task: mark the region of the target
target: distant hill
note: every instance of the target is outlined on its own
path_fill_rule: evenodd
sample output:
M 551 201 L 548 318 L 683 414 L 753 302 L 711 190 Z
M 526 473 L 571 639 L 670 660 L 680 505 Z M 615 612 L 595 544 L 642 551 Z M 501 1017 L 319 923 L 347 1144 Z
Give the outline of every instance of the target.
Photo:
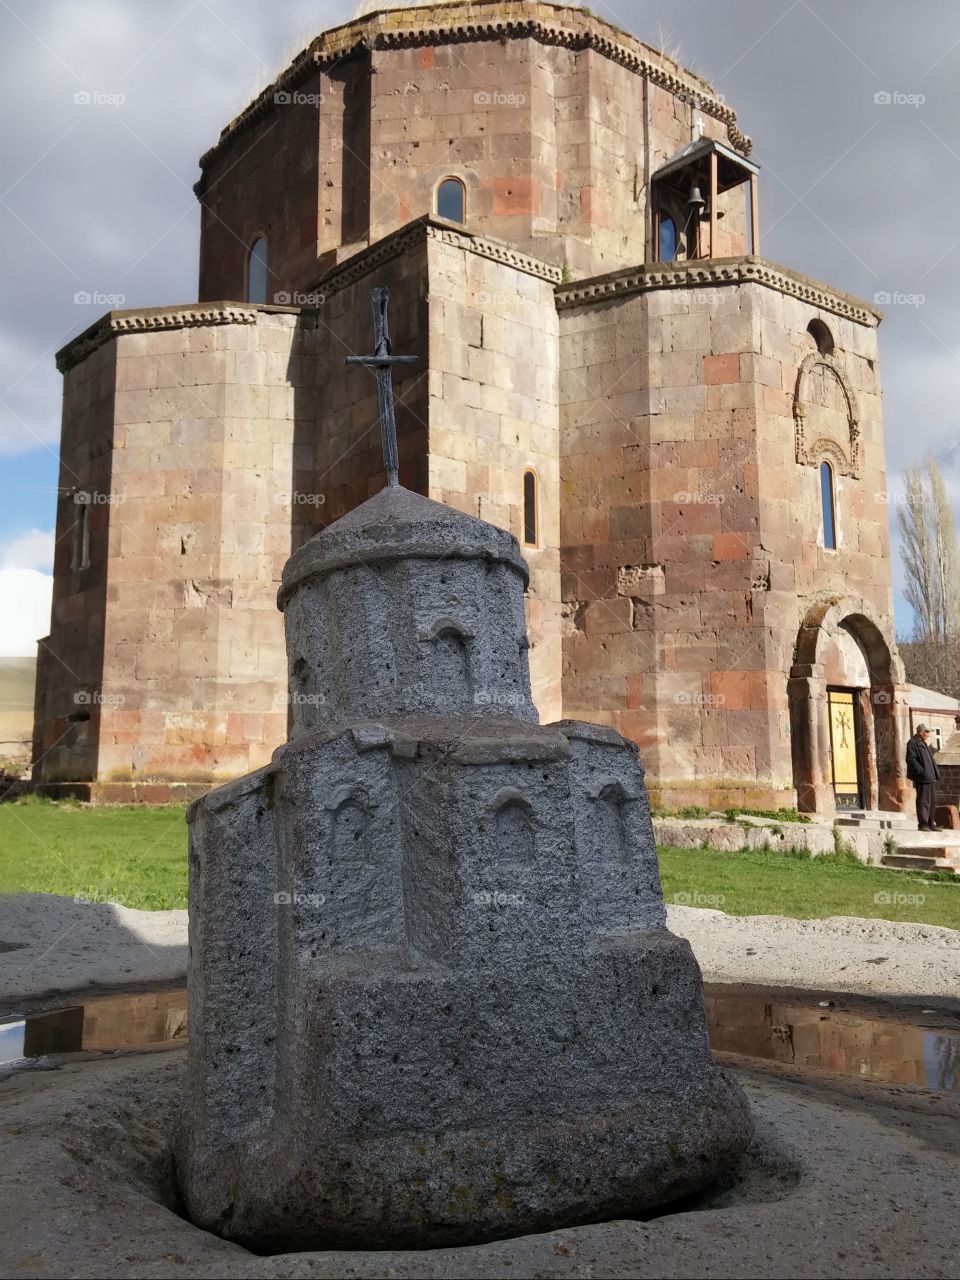
M 0 761 L 29 756 L 32 731 L 36 661 L 35 657 L 0 657 Z

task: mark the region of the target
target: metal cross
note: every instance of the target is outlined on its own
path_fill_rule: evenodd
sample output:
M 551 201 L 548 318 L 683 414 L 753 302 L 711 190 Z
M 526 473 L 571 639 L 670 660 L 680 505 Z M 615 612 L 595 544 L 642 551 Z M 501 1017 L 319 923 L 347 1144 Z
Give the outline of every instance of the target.
M 375 371 L 377 381 L 382 449 L 388 486 L 399 485 L 399 464 L 392 381 L 392 366 L 398 364 L 413 364 L 419 359 L 416 355 L 392 356 L 388 327 L 387 311 L 389 298 L 389 289 L 383 286 L 371 289 L 371 297 L 373 316 L 375 353 L 371 356 L 350 356 L 345 358 L 345 364 L 365 365 Z

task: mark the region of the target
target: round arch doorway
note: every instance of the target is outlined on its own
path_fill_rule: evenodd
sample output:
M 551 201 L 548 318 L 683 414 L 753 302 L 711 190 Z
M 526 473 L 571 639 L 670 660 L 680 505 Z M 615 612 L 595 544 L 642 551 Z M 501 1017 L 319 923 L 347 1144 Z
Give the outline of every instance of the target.
M 852 809 L 901 810 L 905 788 L 900 719 L 904 705 L 903 670 L 898 654 L 862 604 L 836 598 L 811 609 L 801 625 L 788 685 L 793 771 L 799 810 L 828 815 Z

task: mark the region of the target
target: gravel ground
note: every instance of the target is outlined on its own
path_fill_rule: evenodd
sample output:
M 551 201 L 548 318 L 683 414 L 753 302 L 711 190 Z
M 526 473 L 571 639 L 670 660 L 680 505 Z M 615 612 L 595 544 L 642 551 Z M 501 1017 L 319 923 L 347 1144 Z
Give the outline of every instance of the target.
M 731 916 L 715 910 L 676 906 L 667 908 L 669 929 L 690 941 L 706 981 L 842 991 L 879 996 L 960 997 L 960 931 L 937 926 L 850 917 L 832 917 L 822 920 L 799 920 L 777 916 Z
M 98 985 L 119 985 L 185 978 L 187 961 L 187 911 L 140 911 L 113 904 L 91 903 L 53 895 L 31 893 L 0 895 L 0 988 L 7 1000 Z
M 737 1069 L 757 1118 L 758 1141 L 728 1184 L 709 1193 L 695 1206 L 643 1222 L 620 1220 L 476 1246 L 428 1251 L 311 1252 L 261 1257 L 200 1230 L 178 1215 L 170 1145 L 181 1094 L 182 1049 L 147 1055 L 69 1064 L 57 1070 L 21 1072 L 1 1084 L 6 1119 L 0 1134 L 0 1275 L 12 1277 L 316 1277 L 793 1277 L 956 1277 L 960 1246 L 960 1106 L 954 1096 L 823 1078 L 812 1082 L 789 1079 L 783 1072 Z
M 960 1098 L 924 1089 L 891 1087 L 809 1071 L 799 1077 L 777 1064 L 736 1066 L 756 1116 L 758 1141 L 733 1178 L 693 1205 L 651 1220 L 600 1223 L 462 1249 L 392 1252 L 312 1252 L 260 1257 L 194 1227 L 179 1215 L 170 1145 L 182 1094 L 181 1048 L 24 1070 L 0 1079 L 4 1113 L 0 1144 L 0 1274 L 15 1277 L 232 1277 L 268 1280 L 274 1277 L 521 1277 L 949 1277 L 956 1276 L 960 1248 Z M 960 932 L 928 926 L 846 918 L 802 922 L 778 917 L 732 917 L 710 910 L 672 906 L 669 927 L 690 939 L 708 981 L 856 992 L 876 996 L 951 996 L 960 990 Z M 151 913 L 42 895 L 0 896 L 0 988 L 10 997 L 183 977 L 186 963 L 186 912 Z
M 843 991 L 884 996 L 942 997 L 960 995 L 960 932 L 935 926 L 844 917 L 806 921 L 774 916 L 738 917 L 707 909 L 674 906 L 668 908 L 669 928 L 690 941 L 707 981 Z M 8 999 L 103 985 L 125 985 L 186 976 L 186 911 L 147 912 L 41 894 L 0 895 L 0 988 Z

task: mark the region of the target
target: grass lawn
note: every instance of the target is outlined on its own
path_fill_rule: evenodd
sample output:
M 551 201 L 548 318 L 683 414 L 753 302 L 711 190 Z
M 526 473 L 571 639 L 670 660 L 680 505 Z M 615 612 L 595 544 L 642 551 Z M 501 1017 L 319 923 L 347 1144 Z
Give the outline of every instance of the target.
M 142 909 L 184 908 L 187 904 L 187 885 L 185 805 L 94 808 L 28 799 L 24 802 L 0 804 L 0 892 L 33 891 L 69 896 L 82 894 L 94 901 L 114 901 Z
M 146 910 L 187 906 L 186 831 L 183 806 L 86 808 L 78 805 L 28 800 L 0 805 L 0 892 L 38 891 L 121 903 Z M 662 848 L 659 852 L 662 883 L 666 902 L 717 908 L 731 914 L 776 914 L 808 919 L 842 915 L 915 921 L 960 929 L 960 884 L 914 874 L 867 868 L 848 855 L 814 858 L 759 852 L 721 853 L 698 849 Z
M 960 929 L 960 877 L 951 884 L 940 872 L 932 876 L 868 867 L 851 855 L 802 856 L 752 851 L 721 853 L 706 850 L 663 847 L 658 850 L 665 902 L 720 909 L 731 915 L 780 915 L 803 919 L 842 915 L 912 921 Z

